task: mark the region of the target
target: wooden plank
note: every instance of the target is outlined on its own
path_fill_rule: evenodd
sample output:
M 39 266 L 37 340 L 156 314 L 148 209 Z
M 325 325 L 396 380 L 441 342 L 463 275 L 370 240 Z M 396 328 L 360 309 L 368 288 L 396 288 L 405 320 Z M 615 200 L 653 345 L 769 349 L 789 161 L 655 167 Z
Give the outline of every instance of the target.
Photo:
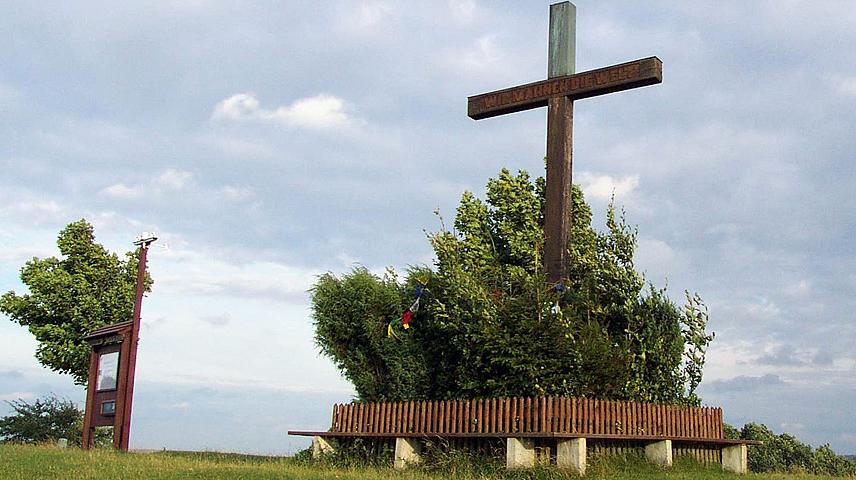
M 521 397 L 515 397 L 513 404 L 513 422 L 512 431 L 519 432 L 523 432 L 523 401 Z
M 577 433 L 582 432 L 581 423 L 581 404 L 582 400 L 579 398 L 571 397 L 571 433 Z
M 714 438 L 724 438 L 724 430 L 722 418 L 722 410 L 721 408 L 717 408 L 717 436 Z
M 485 433 L 489 432 L 488 427 L 489 427 L 490 405 L 490 399 L 482 399 L 481 404 L 480 423 L 481 425 L 480 432 Z
M 495 422 L 495 398 L 490 398 L 486 400 L 486 432 L 494 432 Z
M 531 83 L 478 95 L 468 97 L 468 116 L 475 120 L 546 106 L 550 98 L 561 97 L 575 100 L 655 84 L 662 82 L 662 62 L 656 57 L 650 57 L 603 68 Z
M 540 400 L 539 405 L 541 414 L 540 417 L 540 432 L 549 432 L 549 397 L 539 397 Z
M 426 433 L 430 433 L 433 431 L 432 429 L 433 405 L 433 401 L 427 400 L 424 408 L 425 416 L 423 421 L 424 425 L 423 432 Z
M 643 403 L 643 420 L 641 434 L 650 435 L 650 421 L 651 405 L 648 403 Z
M 603 402 L 604 404 L 604 434 L 610 434 L 614 433 L 612 429 L 612 401 L 607 399 Z
M 371 419 L 370 415 L 372 403 L 367 401 L 363 406 L 362 413 L 361 427 L 361 431 L 365 432 L 369 432 L 371 427 Z
M 415 417 L 416 401 L 407 401 L 406 404 L 406 415 L 405 419 L 404 432 L 411 432 L 415 431 Z
M 610 433 L 615 434 L 619 433 L 618 427 L 620 406 L 620 402 L 615 400 L 610 401 Z
M 487 399 L 483 398 L 479 400 L 479 432 L 483 433 L 487 432 L 487 422 L 488 410 L 489 408 Z
M 422 418 L 424 417 L 422 405 L 423 405 L 423 401 L 414 401 L 414 407 L 413 432 L 419 432 L 423 431 L 422 428 Z
M 352 410 L 353 404 L 350 403 L 345 405 L 344 428 L 346 432 L 352 432 L 352 425 L 353 419 Z
M 543 407 L 544 411 L 542 416 L 543 420 L 542 427 L 541 431 L 546 432 L 552 431 L 552 409 L 553 405 L 552 396 L 544 397 L 543 403 Z
M 472 433 L 477 431 L 476 426 L 477 406 L 477 402 L 471 399 L 467 401 L 466 418 L 467 424 L 466 431 Z
M 701 437 L 701 420 L 702 418 L 701 413 L 701 409 L 697 407 L 693 407 L 693 437 Z
M 369 402 L 366 406 L 366 425 L 365 432 L 371 433 L 375 431 L 375 419 L 374 414 L 376 403 L 374 402 Z
M 441 402 L 438 400 L 433 400 L 432 403 L 432 425 L 431 432 L 438 433 L 440 428 L 440 420 L 441 412 L 440 410 L 441 406 Z
M 711 408 L 706 406 L 705 411 L 705 438 L 714 438 L 714 432 L 712 426 L 712 421 Z
M 490 427 L 489 431 L 494 432 L 501 432 L 501 402 L 499 398 L 491 398 L 491 416 Z

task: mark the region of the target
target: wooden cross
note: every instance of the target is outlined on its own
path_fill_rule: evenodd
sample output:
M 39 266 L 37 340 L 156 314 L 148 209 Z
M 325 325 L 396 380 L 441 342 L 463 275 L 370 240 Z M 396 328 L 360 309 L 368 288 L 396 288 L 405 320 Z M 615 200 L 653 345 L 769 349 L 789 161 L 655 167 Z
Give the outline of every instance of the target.
M 571 197 L 573 101 L 581 99 L 654 84 L 662 83 L 662 63 L 656 56 L 575 74 L 575 27 L 576 7 L 568 1 L 550 6 L 548 79 L 479 95 L 468 97 L 468 116 L 477 120 L 544 106 L 548 106 L 546 188 L 544 232 L 545 236 L 544 259 L 548 280 L 558 287 L 565 285 L 569 276 L 570 254 L 568 247 L 570 238 L 572 201 Z

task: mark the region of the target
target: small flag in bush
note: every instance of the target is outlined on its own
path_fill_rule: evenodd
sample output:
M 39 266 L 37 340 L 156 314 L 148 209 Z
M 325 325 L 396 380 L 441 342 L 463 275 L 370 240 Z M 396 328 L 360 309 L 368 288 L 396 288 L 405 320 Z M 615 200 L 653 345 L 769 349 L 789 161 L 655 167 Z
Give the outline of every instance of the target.
M 413 315 L 418 311 L 420 300 L 424 290 L 424 285 L 416 285 L 415 294 L 415 300 L 402 317 L 402 324 L 404 329 L 409 329 L 410 327 L 409 323 Z

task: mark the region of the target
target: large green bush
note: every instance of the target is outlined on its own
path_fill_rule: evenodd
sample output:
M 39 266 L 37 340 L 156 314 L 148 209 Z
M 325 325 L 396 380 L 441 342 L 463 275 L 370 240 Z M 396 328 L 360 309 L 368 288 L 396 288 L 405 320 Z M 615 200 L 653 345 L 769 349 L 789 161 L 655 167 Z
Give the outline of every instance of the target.
M 740 430 L 738 438 L 762 441 L 762 445 L 750 445 L 748 455 L 749 469 L 754 472 L 762 472 L 811 473 L 819 475 L 852 476 L 856 475 L 856 463 L 835 454 L 827 443 L 815 449 L 810 446 L 799 441 L 796 437 L 785 433 L 777 435 L 765 425 L 753 423 L 748 423 Z
M 430 399 L 538 395 L 566 395 L 698 404 L 695 390 L 701 380 L 705 350 L 713 336 L 706 333 L 707 310 L 697 295 L 687 295 L 687 304 L 680 309 L 633 268 L 636 232 L 611 205 L 607 213 L 606 231 L 600 233 L 591 227 L 591 210 L 575 185 L 571 242 L 571 276 L 565 290 L 547 283 L 541 256 L 543 245 L 544 179 L 532 181 L 525 171 L 514 175 L 503 169 L 497 178 L 488 181 L 485 202 L 468 192 L 464 193 L 451 231 L 441 223 L 441 231 L 428 235 L 437 258 L 433 267 L 411 267 L 403 280 L 391 269 L 380 277 L 360 267 L 340 277 L 330 274 L 321 276 L 311 292 L 317 341 L 322 352 L 331 358 L 353 384 L 362 400 Z M 403 330 L 399 318 L 413 300 L 416 286 L 425 284 L 421 305 L 409 330 Z
M 56 442 L 59 438 L 64 438 L 74 445 L 81 445 L 83 413 L 72 401 L 50 395 L 44 398 L 35 400 L 31 403 L 21 399 L 14 401 L 7 402 L 14 412 L 0 419 L 0 443 L 37 443 Z

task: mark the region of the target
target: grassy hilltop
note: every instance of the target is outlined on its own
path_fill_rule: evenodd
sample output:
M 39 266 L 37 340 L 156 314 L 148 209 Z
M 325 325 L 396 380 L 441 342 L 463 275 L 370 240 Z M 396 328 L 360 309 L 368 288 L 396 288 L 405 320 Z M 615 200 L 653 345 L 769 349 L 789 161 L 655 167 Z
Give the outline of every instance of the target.
M 308 480 L 335 479 L 339 480 L 356 479 L 372 480 L 461 478 L 466 479 L 502 478 L 507 479 L 549 479 L 572 478 L 553 468 L 546 468 L 515 472 L 507 472 L 499 466 L 484 466 L 476 468 L 461 466 L 432 471 L 420 467 L 400 473 L 389 468 L 365 467 L 345 468 L 312 463 L 293 458 L 265 457 L 215 453 L 189 453 L 167 452 L 123 454 L 105 450 L 85 452 L 77 449 L 61 449 L 43 446 L 0 445 L 0 478 L 5 480 L 70 479 L 92 480 L 127 479 L 303 479 Z M 689 462 L 678 462 L 672 470 L 665 471 L 635 459 L 614 458 L 609 460 L 594 461 L 586 478 L 602 479 L 736 479 L 741 477 L 725 473 L 716 468 L 705 468 Z M 831 478 L 810 475 L 752 474 L 747 478 L 793 480 Z

